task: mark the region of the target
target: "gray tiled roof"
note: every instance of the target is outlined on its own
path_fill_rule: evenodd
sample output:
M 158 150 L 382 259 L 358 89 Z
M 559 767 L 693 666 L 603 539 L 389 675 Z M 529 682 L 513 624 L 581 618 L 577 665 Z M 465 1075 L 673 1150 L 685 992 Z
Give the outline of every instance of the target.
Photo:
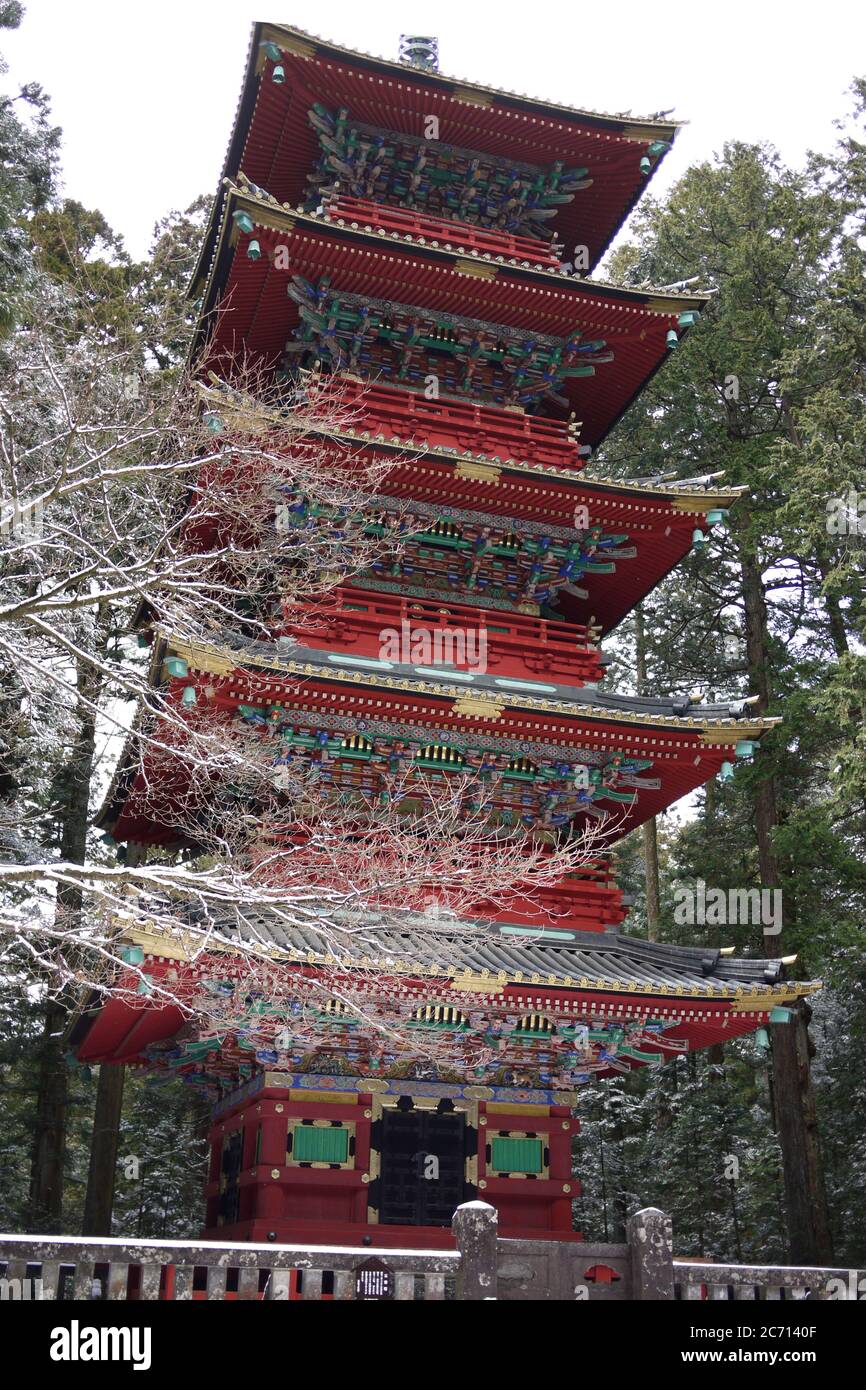
M 785 975 L 782 961 L 725 956 L 718 949 L 655 943 L 622 934 L 571 932 L 572 941 L 546 939 L 501 935 L 497 924 L 458 920 L 433 925 L 421 914 L 404 914 L 401 920 L 387 914 L 357 922 L 332 920 L 326 927 L 288 925 L 272 913 L 250 914 L 230 927 L 223 924 L 221 934 L 289 952 L 329 957 L 348 968 L 365 958 L 380 967 L 389 961 L 402 962 L 402 973 L 410 973 L 405 963 L 441 968 L 442 975 L 452 975 L 457 971 L 504 973 L 512 980 L 516 975 L 571 978 L 575 988 L 581 977 L 614 981 L 646 985 L 705 990 L 708 985 L 729 992 L 739 986 L 778 985 Z
M 751 706 L 741 699 L 716 702 L 693 702 L 689 696 L 627 696 L 587 685 L 576 687 L 550 681 L 518 681 L 474 672 L 471 681 L 465 681 L 460 673 L 460 686 L 465 692 L 480 691 L 490 694 L 541 696 L 548 694 L 584 707 L 595 707 L 601 713 L 714 721 L 725 721 L 742 718 L 755 721 Z M 287 637 L 276 642 L 250 641 L 238 635 L 225 632 L 220 644 L 237 657 L 240 665 L 245 658 L 278 672 L 285 661 L 298 661 L 319 669 L 323 678 L 336 675 L 342 666 L 374 676 L 378 673 L 409 679 L 416 678 L 430 684 L 454 685 L 455 676 L 445 665 L 434 675 L 425 667 L 420 675 L 412 665 L 372 660 L 346 659 L 346 653 L 335 652 L 331 662 L 327 651 L 302 645 Z

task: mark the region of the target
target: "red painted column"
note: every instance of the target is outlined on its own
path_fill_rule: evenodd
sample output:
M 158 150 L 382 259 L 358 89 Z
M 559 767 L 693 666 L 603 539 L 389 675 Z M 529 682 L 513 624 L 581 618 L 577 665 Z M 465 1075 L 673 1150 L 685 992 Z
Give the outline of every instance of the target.
M 572 1200 L 580 1194 L 580 1185 L 573 1175 L 572 1142 L 575 1133 L 579 1128 L 579 1123 L 565 1106 L 552 1106 L 551 1110 L 549 1135 L 550 1177 L 559 1187 L 570 1187 L 570 1192 L 556 1197 L 551 1204 L 551 1227 L 558 1232 L 572 1231 Z
M 288 1120 L 285 1103 L 279 1101 L 267 1100 L 261 1103 L 259 1121 L 261 1125 L 262 1134 L 260 1163 L 270 1166 L 284 1166 L 286 1161 L 286 1143 Z

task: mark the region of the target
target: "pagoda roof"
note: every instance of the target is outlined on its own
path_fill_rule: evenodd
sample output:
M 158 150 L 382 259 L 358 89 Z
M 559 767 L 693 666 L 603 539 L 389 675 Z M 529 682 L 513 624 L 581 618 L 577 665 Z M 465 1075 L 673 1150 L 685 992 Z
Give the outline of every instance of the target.
M 410 459 L 397 465 L 384 484 L 391 493 L 418 501 L 428 496 L 443 499 L 438 509 L 441 518 L 459 520 L 458 506 L 473 502 L 477 511 L 533 524 L 535 530 L 568 527 L 577 508 L 585 508 L 591 525 L 624 535 L 636 558 L 617 563 L 613 573 L 583 573 L 572 592 L 562 590 L 553 613 L 564 621 L 590 621 L 603 637 L 610 633 L 692 551 L 696 529 L 707 537 L 710 529 L 709 513 L 731 509 L 745 488 L 722 489 L 710 480 L 702 487 L 695 480 L 673 483 L 569 475 L 543 465 L 487 465 L 478 459 L 470 464 L 435 450 L 425 451 L 416 468 Z M 399 583 L 407 594 L 413 593 L 411 585 L 405 578 Z M 400 446 L 375 445 L 384 452 Z M 405 491 L 401 485 L 404 474 L 410 481 Z
M 488 1061 L 489 1098 L 506 1099 L 508 1085 L 544 1087 L 544 1100 L 569 1100 L 563 1088 L 596 1076 L 619 1072 L 748 1033 L 767 1022 L 772 1008 L 789 1006 L 821 985 L 786 980 L 786 961 L 737 957 L 728 949 L 677 946 L 611 933 L 553 943 L 543 931 L 517 941 L 514 926 L 497 931 L 461 918 L 434 924 L 418 913 L 346 915 L 342 934 L 339 921 L 289 923 L 273 910 L 249 910 L 241 919 L 225 918 L 205 932 L 192 926 L 188 933 L 130 929 L 122 941 L 142 948 L 148 978 L 194 1009 L 191 1025 L 174 1002 L 114 996 L 79 1018 L 74 1034 L 81 1060 L 139 1062 L 185 1074 L 205 1086 L 229 1087 L 251 1069 L 250 1032 L 260 1038 L 254 1061 L 267 1067 L 276 1060 L 274 1033 L 285 1026 L 278 1003 L 271 1018 L 255 1015 L 246 1023 L 231 1020 L 250 987 L 250 960 L 262 960 L 272 981 L 280 967 L 312 1011 L 285 1052 L 307 1055 L 300 1082 L 286 1072 L 268 1073 L 268 1084 L 312 1085 L 342 1058 L 336 1089 L 363 1089 L 362 1078 L 378 1075 L 383 1090 L 393 1063 L 368 1064 L 376 1050 L 377 1018 L 393 1036 L 394 1023 L 429 1005 L 459 1011 L 470 1040 L 500 1039 L 501 1059 Z M 459 1022 L 436 1048 L 449 1079 L 478 1083 L 475 1048 L 468 1054 Z M 331 989 L 339 996 L 356 988 L 364 999 L 359 1031 L 350 1034 L 322 1008 Z M 215 973 L 238 998 L 225 1021 L 217 1005 L 195 1004 L 195 994 Z M 536 1057 L 513 1027 L 522 1014 L 544 1054 Z M 406 1087 L 407 1038 L 395 1058 L 394 1076 Z M 138 975 L 128 975 L 126 993 L 135 991 Z M 419 1057 L 424 1057 L 424 1032 L 418 1035 Z M 237 1031 L 247 1034 L 245 1046 L 238 1048 Z
M 723 487 L 721 472 L 683 479 L 670 478 L 626 479 L 586 475 L 581 463 L 572 468 L 524 458 L 533 448 L 531 439 L 521 441 L 519 434 L 504 447 L 493 443 L 486 451 L 453 449 L 436 442 L 436 426 L 424 420 L 415 393 L 391 391 L 394 402 L 406 401 L 405 410 L 389 410 L 377 400 L 379 432 L 360 424 L 309 426 L 310 435 L 320 433 L 331 462 L 351 468 L 370 454 L 394 459 L 381 485 L 385 498 L 407 499 L 424 515 L 432 508 L 441 519 L 458 521 L 462 513 L 523 523 L 528 533 L 577 536 L 576 515 L 588 517 L 588 527 L 626 535 L 636 560 L 618 564 L 612 573 L 584 573 L 574 591 L 561 591 L 555 615 L 563 620 L 589 622 L 603 635 L 609 633 L 692 549 L 695 529 L 708 534 L 710 513 L 727 511 L 747 489 L 743 486 Z M 200 388 L 210 409 L 227 413 L 255 408 L 264 426 L 281 423 L 273 406 L 259 407 L 220 382 Z M 363 407 L 381 392 L 375 386 L 365 393 L 359 378 L 347 378 Z M 500 412 L 518 428 L 536 417 Z M 399 584 L 409 596 L 416 592 L 406 577 Z M 480 606 L 496 608 L 495 602 L 481 599 Z M 479 602 L 465 595 L 461 601 Z
M 581 440 L 596 448 L 667 358 L 671 329 L 681 338 L 710 296 L 620 287 L 551 270 L 425 244 L 400 236 L 384 238 L 366 229 L 338 225 L 331 217 L 283 206 L 270 195 L 233 185 L 228 186 L 208 268 L 194 355 L 205 351 L 208 365 L 226 363 L 227 374 L 240 355 L 274 369 L 280 366 L 287 342 L 304 323 L 299 305 L 287 294 L 295 276 L 312 287 L 327 280 L 329 294 L 383 304 L 399 300 L 407 309 L 471 326 L 478 323 L 528 337 L 536 336 L 563 351 L 575 334 L 588 343 L 602 342 L 606 354 L 594 375 L 571 375 L 556 384 L 567 404 L 559 413 L 573 412 L 583 423 Z M 246 212 L 254 224 L 252 234 L 239 233 L 233 213 Z M 253 238 L 264 253 L 254 259 L 246 251 Z
M 371 738 L 440 742 L 460 752 L 469 750 L 596 764 L 602 754 L 615 752 L 628 759 L 650 760 L 653 780 L 637 781 L 610 821 L 617 840 L 717 774 L 734 757 L 737 743 L 757 741 L 778 719 L 753 717 L 749 701 L 697 703 L 685 698 L 624 696 L 586 686 L 579 687 L 375 661 L 297 645 L 293 639 L 253 643 L 230 639 L 218 644 L 160 640 L 153 660 L 156 676 L 168 651 L 188 661 L 189 675 L 171 679 L 166 698 L 179 701 L 184 687 L 200 685 L 203 700 L 224 711 L 281 708 L 287 721 L 333 731 L 335 737 L 349 737 L 360 719 Z M 141 774 L 129 744 L 97 821 L 119 840 L 172 843 L 167 817 L 155 818 L 137 802 Z M 305 713 L 294 707 L 302 693 Z
M 751 715 L 751 702 L 743 699 L 708 702 L 693 701 L 689 696 L 640 696 L 622 695 L 588 686 L 573 687 L 542 682 L 517 681 L 484 673 L 460 672 L 461 684 L 455 684 L 455 673 L 442 668 L 441 673 L 420 677 L 413 666 L 364 658 L 365 674 L 359 677 L 359 667 L 348 663 L 343 652 L 326 653 L 282 637 L 277 644 L 227 636 L 223 644 L 190 643 L 168 637 L 169 649 L 188 660 L 191 669 L 222 676 L 249 669 L 278 676 L 320 677 L 328 681 L 359 683 L 444 698 L 463 700 L 476 691 L 481 702 L 530 712 L 534 710 L 618 722 L 643 722 L 699 736 L 714 744 L 757 738 L 782 720 L 775 718 L 756 718 Z
M 696 996 L 711 993 L 731 997 L 774 992 L 786 982 L 786 968 L 781 960 L 737 956 L 728 949 L 652 942 L 620 933 L 555 932 L 528 927 L 529 935 L 516 939 L 511 926 L 491 931 L 491 923 L 459 919 L 435 925 L 423 913 L 364 913 L 362 930 L 347 914 L 347 940 L 356 944 L 343 958 L 335 955 L 335 918 L 319 928 L 313 923 L 291 927 L 273 912 L 253 910 L 218 927 L 223 942 L 266 948 L 271 956 L 347 969 L 360 964 L 362 955 L 370 968 L 389 965 L 394 973 L 445 978 L 466 977 L 477 982 L 494 975 L 500 985 L 529 982 L 536 973 L 550 986 L 571 990 L 584 977 L 596 988 L 621 989 L 625 980 L 633 993 L 648 986 L 661 993 L 680 988 Z M 570 943 L 558 938 L 571 935 Z
M 352 719 L 365 718 L 373 728 L 385 694 L 393 714 L 388 732 L 403 740 L 441 733 L 455 746 L 503 749 L 545 758 L 576 756 L 616 749 L 628 757 L 659 759 L 655 772 L 662 774 L 651 788 L 648 783 L 617 824 L 617 839 L 717 775 L 740 741 L 757 741 L 781 719 L 752 715 L 753 699 L 701 702 L 686 696 L 629 696 L 584 685 L 577 687 L 546 681 L 515 680 L 473 672 L 438 670 L 370 660 L 347 661 L 346 653 L 305 646 L 286 636 L 274 642 L 251 642 L 227 633 L 222 642 L 186 641 L 167 633 L 156 633 L 149 676 L 152 685 L 166 684 L 166 698 L 180 700 L 182 688 L 198 681 L 218 708 L 240 711 L 241 706 L 285 707 L 286 718 L 299 717 L 292 707 L 300 692 L 320 711 L 303 717 L 313 727 L 347 728 Z M 156 827 L 131 806 L 140 777 L 135 729 L 128 738 L 94 824 L 121 840 L 175 843 L 165 824 Z M 189 676 L 167 679 L 164 661 L 171 654 L 188 661 Z M 551 735 L 550 714 L 566 717 L 556 737 Z
M 567 245 L 586 244 L 591 268 L 596 265 L 649 182 L 665 152 L 655 158 L 649 177 L 640 171 L 640 161 L 652 144 L 671 145 L 681 124 L 664 119 L 592 112 L 490 87 L 345 48 L 288 25 L 260 21 L 253 26 L 246 71 L 222 174 L 234 179 L 241 172 L 289 202 L 299 203 L 320 150 L 307 116 L 313 101 L 347 109 L 352 118 L 409 135 L 423 135 L 425 118 L 435 115 L 449 144 L 513 160 L 586 167 L 593 183 L 556 214 L 555 232 Z M 215 206 L 193 285 L 198 286 L 211 255 L 221 217 L 222 193 Z M 280 48 L 285 81 L 266 80 L 274 70 L 262 50 L 266 42 Z

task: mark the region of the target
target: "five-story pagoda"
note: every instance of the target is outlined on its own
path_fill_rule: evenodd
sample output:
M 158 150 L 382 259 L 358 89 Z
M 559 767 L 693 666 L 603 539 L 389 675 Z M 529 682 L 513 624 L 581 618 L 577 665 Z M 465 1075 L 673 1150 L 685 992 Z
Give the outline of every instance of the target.
M 700 314 L 704 297 L 612 288 L 589 277 L 676 135 L 672 123 L 600 116 L 440 76 L 433 40 L 408 40 L 398 64 L 341 49 L 281 25 L 257 24 L 221 186 L 192 291 L 203 303 L 195 349 L 210 412 L 231 411 L 234 362 L 276 381 L 323 380 L 350 411 L 324 444 L 388 464 L 371 527 L 399 522 L 402 543 L 338 585 L 315 622 L 275 617 L 270 640 L 238 648 L 187 644 L 160 630 L 155 640 L 154 681 L 177 712 L 205 705 L 274 739 L 276 761 L 313 770 L 328 796 L 375 795 L 395 774 L 446 797 L 450 778 L 482 784 L 485 820 L 537 844 L 601 827 L 597 851 L 552 884 L 477 903 L 460 920 L 407 909 L 367 919 L 361 945 L 334 958 L 332 940 L 313 925 L 292 931 L 263 911 L 256 930 L 281 981 L 278 997 L 247 996 L 242 952 L 203 953 L 146 931 L 128 931 L 124 945 L 130 967 L 172 987 L 195 1011 L 123 990 L 81 1018 L 77 1042 L 81 1060 L 143 1064 L 201 1087 L 215 1101 L 206 1236 L 246 1240 L 360 1241 L 376 1246 L 447 1243 L 453 1208 L 475 1194 L 497 1206 L 502 1235 L 572 1238 L 574 1105 L 585 1082 L 728 1040 L 778 1020 L 807 987 L 785 982 L 782 961 L 734 958 L 726 949 L 670 947 L 627 936 L 608 845 L 755 750 L 765 726 L 745 704 L 616 695 L 600 687 L 606 665 L 598 644 L 737 500 L 710 478 L 626 483 L 582 476 L 585 462 Z M 171 788 L 159 815 L 146 761 L 124 760 L 101 819 L 116 841 L 141 847 L 185 844 L 171 822 Z M 317 524 L 289 489 L 293 525 Z M 348 982 L 364 1007 L 344 1004 Z

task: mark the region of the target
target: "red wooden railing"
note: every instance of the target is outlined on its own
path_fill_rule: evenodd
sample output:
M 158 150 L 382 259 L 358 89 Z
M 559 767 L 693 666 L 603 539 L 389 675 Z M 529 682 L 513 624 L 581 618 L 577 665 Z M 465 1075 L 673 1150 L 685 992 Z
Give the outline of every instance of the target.
M 372 436 L 381 434 L 385 441 L 405 442 L 410 439 L 418 445 L 483 455 L 503 463 L 511 461 L 545 464 L 572 469 L 583 467 L 576 430 L 564 421 L 545 419 L 502 407 L 453 398 L 427 399 L 422 392 L 371 382 L 361 382 L 345 377 L 333 379 L 332 386 L 352 412 L 352 421 L 358 431 L 369 431 Z
M 532 925 L 540 930 L 573 930 L 598 933 L 616 931 L 627 915 L 622 892 L 617 885 L 611 864 L 608 860 L 597 860 L 580 867 L 554 884 L 542 887 L 527 885 L 527 891 L 521 894 L 519 888 L 508 894 L 507 906 L 486 900 L 473 905 L 467 912 L 504 924 Z
M 480 671 L 478 652 L 486 653 L 484 664 L 491 673 L 579 686 L 600 681 L 603 674 L 598 648 L 590 641 L 586 625 L 573 625 L 539 617 L 481 609 L 455 603 L 384 594 L 373 591 L 343 587 L 333 590 L 333 606 L 311 611 L 300 620 L 293 614 L 278 631 L 293 636 L 309 648 L 342 651 L 382 660 L 384 634 L 406 632 L 402 625 L 407 622 L 409 635 L 427 632 L 434 639 L 445 630 L 464 633 L 464 643 L 450 643 L 455 668 Z M 448 660 L 440 637 L 438 661 Z M 459 660 L 461 649 L 472 654 L 472 660 Z
M 436 216 L 420 210 L 387 205 L 339 193 L 325 204 L 326 215 L 339 224 L 355 225 L 365 230 L 391 232 L 437 242 L 442 246 L 461 254 L 473 251 L 520 261 L 532 266 L 559 268 L 561 261 L 548 244 L 530 237 L 516 235 L 500 229 L 489 229 Z

